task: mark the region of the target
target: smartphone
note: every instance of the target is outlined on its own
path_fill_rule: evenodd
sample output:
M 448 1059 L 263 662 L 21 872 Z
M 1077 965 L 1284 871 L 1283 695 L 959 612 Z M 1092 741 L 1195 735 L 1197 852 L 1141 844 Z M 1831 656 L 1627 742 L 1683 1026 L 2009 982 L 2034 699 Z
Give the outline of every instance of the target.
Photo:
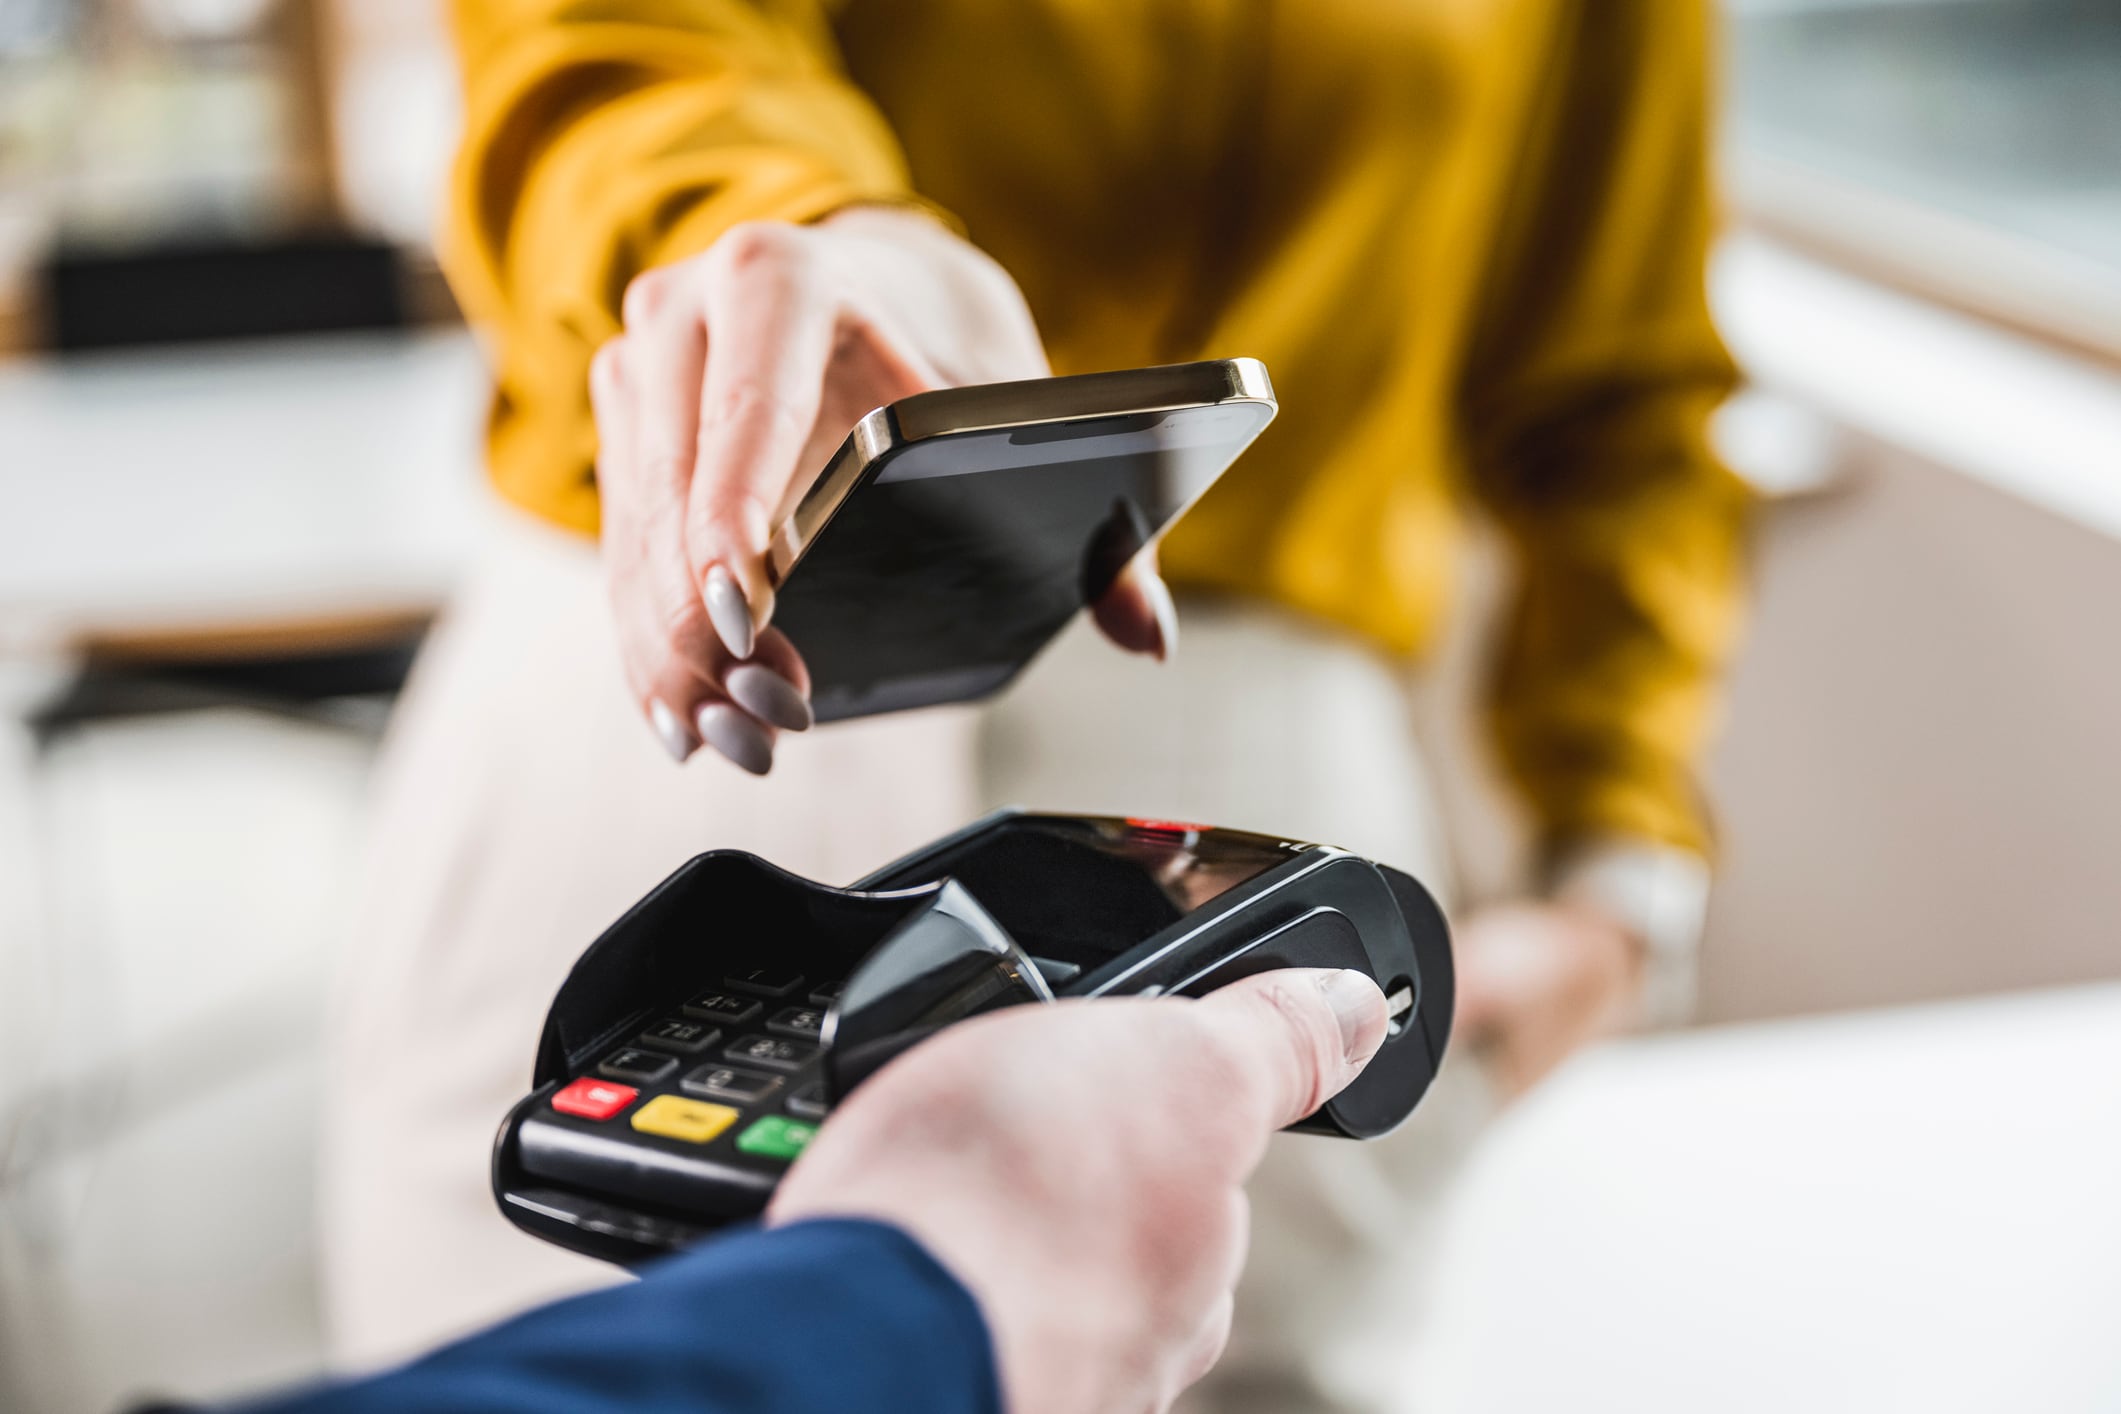
M 1274 416 L 1277 407 L 1265 367 L 1254 359 L 1234 359 L 939 390 L 903 399 L 864 417 L 776 532 L 768 562 L 777 587 L 773 623 L 790 638 L 810 669 L 815 715 L 826 721 L 983 698 L 1000 690 L 1243 452 Z

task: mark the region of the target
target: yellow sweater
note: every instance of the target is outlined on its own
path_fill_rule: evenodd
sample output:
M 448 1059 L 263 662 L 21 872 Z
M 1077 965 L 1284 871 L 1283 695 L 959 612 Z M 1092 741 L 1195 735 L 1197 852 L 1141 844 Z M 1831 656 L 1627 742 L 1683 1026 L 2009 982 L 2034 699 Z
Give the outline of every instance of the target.
M 743 218 L 814 219 L 852 201 L 920 199 L 946 210 L 1022 284 L 1058 373 L 1248 354 L 1267 362 L 1284 408 L 1278 423 L 1170 535 L 1163 560 L 1172 581 L 1264 595 L 1411 654 L 1428 643 L 1445 611 L 1467 498 L 1486 507 L 1519 555 L 1521 580 L 1494 674 L 1493 713 L 1503 757 L 1553 838 L 1609 833 L 1703 847 L 1693 770 L 1734 626 L 1747 498 L 1705 445 L 1705 420 L 1734 378 L 1704 307 L 1709 23 L 1699 0 L 595 0 L 454 0 L 469 124 L 456 175 L 447 263 L 467 312 L 496 335 L 499 385 L 489 449 L 498 488 L 519 504 L 589 533 L 598 522 L 586 368 L 635 272 L 694 253 Z

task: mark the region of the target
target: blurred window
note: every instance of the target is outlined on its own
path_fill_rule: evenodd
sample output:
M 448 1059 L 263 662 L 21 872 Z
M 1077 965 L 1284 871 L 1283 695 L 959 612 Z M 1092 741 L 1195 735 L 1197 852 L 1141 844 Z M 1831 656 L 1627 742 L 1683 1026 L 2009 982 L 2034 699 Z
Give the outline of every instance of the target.
M 0 354 L 39 340 L 30 309 L 36 273 L 56 248 L 120 252 L 186 243 L 254 244 L 336 227 L 340 222 L 325 83 L 325 0 L 0 0 Z
M 174 231 L 244 233 L 310 218 L 319 204 L 312 117 L 304 101 L 307 55 L 296 52 L 313 22 L 306 0 L 0 0 L 0 218 L 41 225 L 44 234 L 125 243 Z
M 1733 194 L 1743 216 L 1960 303 L 2120 354 L 2121 332 L 2112 322 L 2121 300 L 2121 0 L 1728 0 L 1732 106 L 1727 126 Z

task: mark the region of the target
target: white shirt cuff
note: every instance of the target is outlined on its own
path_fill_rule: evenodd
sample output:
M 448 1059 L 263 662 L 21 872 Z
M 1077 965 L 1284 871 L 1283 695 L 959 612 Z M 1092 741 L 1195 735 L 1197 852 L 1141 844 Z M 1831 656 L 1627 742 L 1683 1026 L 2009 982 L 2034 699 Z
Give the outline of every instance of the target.
M 1643 1002 L 1644 1020 L 1652 1025 L 1674 1025 L 1688 1018 L 1694 1006 L 1699 953 L 1711 882 L 1710 868 L 1700 854 L 1644 841 L 1609 837 L 1584 841 L 1561 852 L 1548 869 L 1548 896 L 1594 909 L 1628 929 L 1645 947 Z

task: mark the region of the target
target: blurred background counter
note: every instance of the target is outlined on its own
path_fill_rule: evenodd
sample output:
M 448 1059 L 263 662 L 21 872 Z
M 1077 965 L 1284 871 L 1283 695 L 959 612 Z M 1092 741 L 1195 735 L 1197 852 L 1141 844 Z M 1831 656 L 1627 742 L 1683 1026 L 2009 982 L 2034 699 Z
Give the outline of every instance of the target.
M 2105 0 L 1729 0 L 1733 85 L 1725 158 L 1733 228 L 1714 272 L 1718 316 L 1754 383 L 1719 424 L 1729 457 L 1772 498 L 1759 548 L 1752 630 L 1712 774 L 1725 848 L 1702 977 L 1705 1030 L 1604 1048 L 1512 1117 L 1477 1170 L 1448 1246 L 1460 1296 L 1425 1410 L 1786 1409 L 2118 1408 L 2121 1372 L 2083 1313 L 2118 1310 L 2121 1143 L 2121 749 L 2121 9 Z M 380 725 L 412 651 L 478 537 L 483 369 L 437 278 L 428 238 L 457 111 L 435 0 L 0 0 L 0 1306 L 0 1409 L 73 1414 L 152 1390 L 207 1396 L 311 1371 L 320 1357 L 310 1205 L 322 1018 Z M 1503 888 L 1521 851 L 1466 709 L 1500 572 L 1490 563 L 1431 684 L 1432 733 L 1471 890 Z M 2018 1390 L 2005 1376 L 2035 1358 L 2047 1383 Z
M 447 590 L 465 552 L 476 507 L 484 370 L 474 341 L 461 329 L 309 335 L 261 343 L 215 342 L 174 354 L 157 348 L 0 363 L 0 426 L 7 427 L 9 460 L 35 512 L 0 522 L 0 604 L 19 650 L 38 644 L 101 658 L 227 658 L 401 641 L 423 623 Z

